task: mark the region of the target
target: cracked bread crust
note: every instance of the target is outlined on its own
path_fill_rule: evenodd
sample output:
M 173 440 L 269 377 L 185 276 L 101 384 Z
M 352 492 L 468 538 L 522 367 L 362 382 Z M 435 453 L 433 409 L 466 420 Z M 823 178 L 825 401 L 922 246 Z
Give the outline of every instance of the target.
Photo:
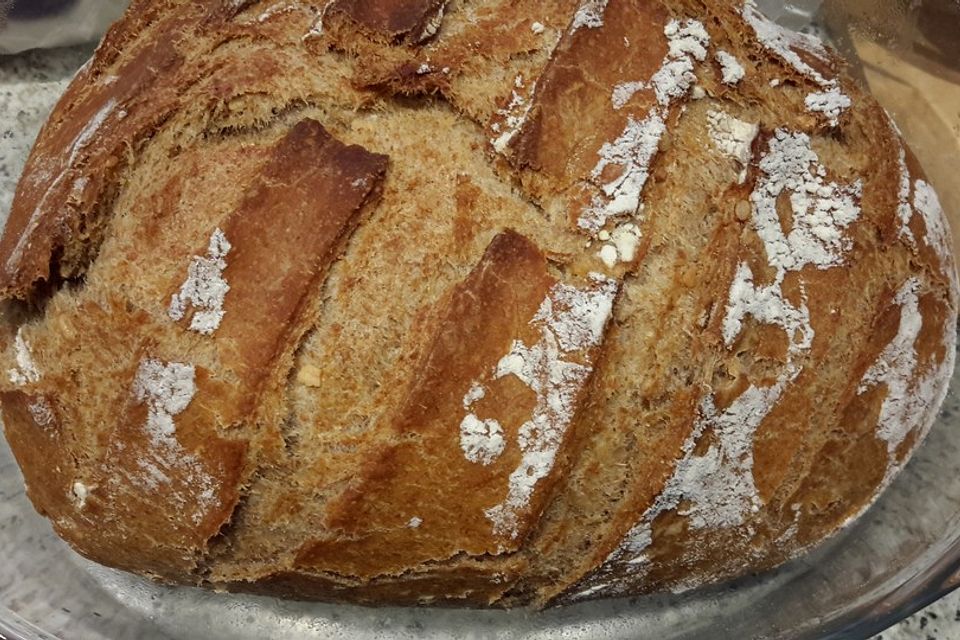
M 6 301 L 0 401 L 7 435 L 35 505 L 77 551 L 99 562 L 171 582 L 295 597 L 376 604 L 535 605 L 692 587 L 775 566 L 825 539 L 863 512 L 919 445 L 934 418 L 953 368 L 957 283 L 945 217 L 924 174 L 883 109 L 844 73 L 842 61 L 816 41 L 770 24 L 750 2 L 675 0 L 455 0 L 350 2 L 137 0 L 110 32 L 53 112 L 28 161 L 0 247 L 0 290 Z

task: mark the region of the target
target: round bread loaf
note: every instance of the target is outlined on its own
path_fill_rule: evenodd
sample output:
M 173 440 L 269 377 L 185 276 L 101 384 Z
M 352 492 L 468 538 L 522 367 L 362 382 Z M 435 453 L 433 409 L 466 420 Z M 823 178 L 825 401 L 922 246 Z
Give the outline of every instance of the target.
M 837 56 L 812 37 L 785 31 L 764 18 L 749 0 L 333 0 L 327 3 L 269 0 L 135 0 L 53 111 L 28 161 L 0 247 L 0 288 L 5 304 L 2 398 L 4 426 L 35 506 L 79 553 L 99 562 L 174 583 L 348 602 L 517 606 L 687 588 L 778 565 L 836 532 L 865 510 L 920 444 L 942 401 L 954 363 L 957 284 L 946 222 L 933 189 L 884 110 L 846 75 Z

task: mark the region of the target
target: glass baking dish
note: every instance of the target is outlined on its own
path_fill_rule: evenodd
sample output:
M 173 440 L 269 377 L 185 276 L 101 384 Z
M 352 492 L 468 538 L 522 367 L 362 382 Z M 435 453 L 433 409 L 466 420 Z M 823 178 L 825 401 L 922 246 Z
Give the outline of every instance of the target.
M 877 504 L 851 527 L 810 554 L 773 572 L 687 593 L 587 603 L 540 613 L 438 609 L 363 608 L 218 594 L 187 588 L 168 589 L 85 561 L 60 542 L 45 519 L 35 513 L 23 492 L 22 478 L 4 441 L 0 442 L 0 637 L 7 640 L 136 638 L 140 640 L 303 638 L 572 638 L 745 639 L 866 638 L 960 586 L 960 376 L 955 374 L 945 406 L 926 443 Z M 952 0 L 935 2 L 852 0 L 801 3 L 766 3 L 765 9 L 789 27 L 820 30 L 850 58 L 853 72 L 867 83 L 896 119 L 940 194 L 955 233 L 960 229 L 960 104 L 960 7 Z M 49 90 L 48 108 L 58 96 Z

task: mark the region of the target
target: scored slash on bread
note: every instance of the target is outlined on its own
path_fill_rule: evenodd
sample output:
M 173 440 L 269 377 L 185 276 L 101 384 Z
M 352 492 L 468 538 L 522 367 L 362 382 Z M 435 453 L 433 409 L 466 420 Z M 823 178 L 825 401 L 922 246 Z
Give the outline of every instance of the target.
M 448 0 L 383 0 L 379 2 L 366 2 L 362 0 L 334 0 L 326 5 L 323 10 L 323 20 L 325 28 L 332 29 L 338 21 L 345 21 L 373 37 L 382 38 L 388 43 L 398 41 L 409 43 L 418 43 L 434 35 L 439 28 Z
M 426 356 L 417 366 L 419 373 L 390 421 L 396 443 L 374 454 L 359 472 L 360 480 L 327 506 L 331 540 L 313 543 L 299 553 L 298 564 L 365 578 L 402 571 L 410 565 L 447 560 L 461 554 L 480 556 L 516 551 L 534 523 L 558 477 L 552 461 L 563 448 L 567 430 L 592 369 L 593 353 L 600 344 L 616 289 L 613 281 L 592 281 L 580 286 L 560 283 L 548 273 L 545 258 L 530 241 L 510 231 L 496 236 L 472 273 L 453 291 L 428 345 Z M 488 449 L 490 456 L 465 456 L 471 436 L 488 440 L 476 445 Z M 493 433 L 464 433 L 480 414 Z M 417 462 L 434 455 L 448 463 L 424 469 Z M 451 511 L 449 505 L 469 497 L 472 508 Z M 451 438 L 450 426 L 460 424 L 460 438 Z
M 778 565 L 835 532 L 867 507 L 924 438 L 952 372 L 958 289 L 943 214 L 921 170 L 878 104 L 844 74 L 840 60 L 816 40 L 774 26 L 748 1 L 573 0 L 455 3 L 440 0 L 177 2 L 139 0 L 113 29 L 53 113 L 28 162 L 0 248 L 0 288 L 9 302 L 2 401 L 6 432 L 36 505 L 75 548 L 95 560 L 177 583 L 350 602 L 516 606 L 687 588 Z

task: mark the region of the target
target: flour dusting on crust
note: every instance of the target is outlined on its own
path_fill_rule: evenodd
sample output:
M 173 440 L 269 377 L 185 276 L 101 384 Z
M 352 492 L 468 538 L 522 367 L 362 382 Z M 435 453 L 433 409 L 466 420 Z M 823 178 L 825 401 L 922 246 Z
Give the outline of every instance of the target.
M 445 14 L 446 6 L 446 2 L 440 4 L 436 11 L 424 25 L 423 29 L 416 36 L 414 39 L 415 42 L 421 42 L 434 36 L 439 30 Z
M 519 428 L 517 442 L 521 455 L 520 465 L 509 475 L 507 495 L 503 502 L 484 511 L 492 524 L 494 535 L 515 538 L 519 532 L 518 513 L 528 505 L 538 483 L 549 474 L 574 412 L 576 399 L 592 370 L 589 351 L 600 344 L 619 286 L 617 281 L 598 274 L 591 274 L 589 283 L 583 288 L 561 283 L 554 285 L 529 323 L 539 330 L 540 339 L 531 347 L 518 340 L 514 341 L 509 352 L 500 359 L 489 374 L 491 382 L 513 375 L 534 392 L 536 401 L 531 418 Z M 465 457 L 472 462 L 488 464 L 500 456 L 506 445 L 502 428 L 496 420 L 479 418 L 472 410 L 474 403 L 486 396 L 488 389 L 479 381 L 474 381 L 464 396 L 463 405 L 468 412 L 461 424 L 460 441 Z
M 953 265 L 951 248 L 950 233 L 942 206 L 936 193 L 932 186 L 921 178 L 914 182 L 914 208 L 921 215 L 925 226 L 925 243 L 933 249 L 939 259 L 942 271 L 952 283 L 953 289 L 957 290 L 957 275 Z
M 492 123 L 491 128 L 497 135 L 491 140 L 491 144 L 497 153 L 504 153 L 511 142 L 521 130 L 527 119 L 532 105 L 530 98 L 535 89 L 535 83 L 527 90 L 522 74 L 518 74 L 515 79 L 510 101 L 504 108 L 498 110 L 499 121 Z
M 561 283 L 554 286 L 550 294 L 543 302 L 533 320 L 533 324 L 542 326 L 555 336 L 562 350 L 569 353 L 593 348 L 599 345 L 607 322 L 612 312 L 612 306 L 617 288 L 616 282 L 594 273 L 593 280 L 595 286 L 584 289 Z
M 163 443 L 176 432 L 173 417 L 185 410 L 192 400 L 196 390 L 194 381 L 195 370 L 192 365 L 177 363 L 165 364 L 155 359 L 146 359 L 141 362 L 134 381 L 134 396 L 138 402 L 147 404 L 148 414 L 146 429 L 155 445 Z
M 779 272 L 774 282 L 765 286 L 755 286 L 754 277 L 748 264 L 740 263 L 730 288 L 726 314 L 723 321 L 722 330 L 725 346 L 732 346 L 737 336 L 741 333 L 743 322 L 746 317 L 753 317 L 761 323 L 781 327 L 787 335 L 800 337 L 797 346 L 802 349 L 810 348 L 813 338 L 813 331 L 810 325 L 810 315 L 806 304 L 796 308 L 785 299 L 781 288 L 785 272 Z
M 823 76 L 819 71 L 803 60 L 799 52 L 812 57 L 827 65 L 829 60 L 828 53 L 822 42 L 813 36 L 789 30 L 769 20 L 758 8 L 753 0 L 746 0 L 742 9 L 742 17 L 753 30 L 759 42 L 766 48 L 792 67 L 796 71 L 826 89 L 835 85 L 835 80 Z
M 900 175 L 898 193 L 898 209 L 899 235 L 907 240 L 910 245 L 915 245 L 916 240 L 912 231 L 909 226 L 911 220 L 914 212 L 910 202 L 911 188 L 911 175 L 906 162 L 906 152 L 901 142 L 899 150 L 898 161 L 899 173 Z
M 649 177 L 649 165 L 658 150 L 660 140 L 667 129 L 662 114 L 658 111 L 652 111 L 644 120 L 636 121 L 631 117 L 619 138 L 602 146 L 599 152 L 600 160 L 592 172 L 592 180 L 599 180 L 608 166 L 622 167 L 620 175 L 600 187 L 602 194 L 594 197 L 593 204 L 579 217 L 578 226 L 593 233 L 600 231 L 610 218 L 625 215 L 634 215 L 641 211 L 641 201 L 642 191 Z
M 696 61 L 703 62 L 708 54 L 706 48 L 710 42 L 710 37 L 702 23 L 693 19 L 684 21 L 670 20 L 663 31 L 668 39 L 668 53 L 657 72 L 653 76 L 650 83 L 655 92 L 660 107 L 668 107 L 671 102 L 684 96 L 695 82 L 694 67 Z
M 327 13 L 332 5 L 334 4 L 335 0 L 327 0 L 323 7 L 317 13 L 314 21 L 307 33 L 302 36 L 301 40 L 305 41 L 309 39 L 322 37 L 324 33 L 324 22 Z
M 617 139 L 603 144 L 598 153 L 599 159 L 590 176 L 590 184 L 585 187 L 591 192 L 600 191 L 592 196 L 591 203 L 579 216 L 578 227 L 594 235 L 606 225 L 609 219 L 621 216 L 638 216 L 642 211 L 642 192 L 649 177 L 649 166 L 659 148 L 660 141 L 666 130 L 666 119 L 672 102 L 686 95 L 697 78 L 693 72 L 695 63 L 706 58 L 710 36 L 698 20 L 670 20 L 663 30 L 668 40 L 668 51 L 659 68 L 648 82 L 638 81 L 625 82 L 615 87 L 611 99 L 614 109 L 624 107 L 636 92 L 645 89 L 653 89 L 658 103 L 640 121 L 630 116 L 623 131 Z M 616 177 L 605 182 L 601 182 L 609 167 L 619 167 Z
M 718 50 L 715 55 L 716 59 L 720 66 L 723 83 L 733 86 L 737 85 L 745 77 L 745 69 L 736 57 L 724 50 Z
M 805 102 L 808 111 L 822 114 L 831 126 L 836 126 L 842 113 L 851 106 L 851 99 L 841 92 L 838 79 L 830 77 L 826 77 L 803 58 L 817 60 L 826 67 L 830 67 L 830 56 L 822 42 L 814 36 L 800 33 L 782 27 L 771 21 L 758 9 L 754 0 L 745 0 L 741 13 L 745 21 L 753 30 L 759 42 L 769 51 L 788 64 L 798 73 L 820 86 L 824 91 L 814 92 L 806 97 Z
M 841 265 L 851 243 L 843 231 L 859 217 L 859 185 L 841 186 L 826 180 L 826 171 L 811 148 L 809 139 L 804 133 L 777 130 L 759 164 L 761 172 L 750 199 L 753 204 L 753 227 L 764 243 L 769 264 L 777 271 L 772 284 L 757 285 L 751 268 L 745 261 L 739 264 L 730 287 L 721 333 L 726 347 L 732 347 L 743 330 L 745 318 L 782 329 L 788 340 L 786 361 L 773 383 L 767 386 L 751 385 L 722 410 L 710 390 L 702 397 L 692 431 L 682 446 L 683 454 L 660 495 L 593 574 L 584 579 L 573 598 L 624 593 L 630 587 L 631 579 L 616 581 L 616 573 L 638 577 L 644 575 L 650 561 L 645 552 L 653 542 L 653 523 L 661 514 L 672 511 L 689 518 L 690 528 L 730 529 L 746 525 L 750 516 L 763 506 L 753 478 L 753 441 L 757 430 L 802 371 L 804 355 L 811 349 L 815 335 L 805 297 L 799 305 L 792 304 L 781 290 L 787 273 L 800 271 L 810 263 L 823 270 Z M 787 191 L 793 210 L 793 230 L 785 234 L 775 208 L 778 196 Z M 696 452 L 707 432 L 714 436 L 705 451 Z M 745 534 L 752 535 L 749 525 Z
M 642 81 L 630 81 L 616 85 L 613 90 L 611 96 L 611 102 L 614 109 L 619 110 L 626 106 L 636 93 L 646 88 L 647 84 Z
M 929 183 L 921 179 L 913 180 L 906 162 L 906 151 L 901 142 L 898 155 L 899 179 L 897 216 L 899 236 L 915 248 L 917 240 L 909 225 L 915 214 L 919 214 L 924 223 L 924 241 L 935 253 L 939 259 L 943 274 L 949 279 L 954 290 L 958 289 L 957 275 L 952 257 L 950 233 L 944 212 L 936 192 Z M 899 131 L 891 120 L 895 130 L 899 136 Z M 911 202 L 911 192 L 914 196 Z
M 738 177 L 738 182 L 743 183 L 746 178 L 746 167 L 752 158 L 752 144 L 759 132 L 759 125 L 755 123 L 750 123 L 740 120 L 721 110 L 711 109 L 707 115 L 708 131 L 714 147 L 724 155 L 733 159 L 741 166 L 741 171 Z
M 176 427 L 174 419 L 190 405 L 196 393 L 194 365 L 179 363 L 166 363 L 153 358 L 145 358 L 141 362 L 134 380 L 133 393 L 135 400 L 147 406 L 148 414 L 144 430 L 150 441 L 149 455 L 138 461 L 140 476 L 128 479 L 147 492 L 157 491 L 161 485 L 172 485 L 174 480 L 166 472 L 175 469 L 181 474 L 191 500 L 197 500 L 191 516 L 193 523 L 199 523 L 207 511 L 216 501 L 215 491 L 219 483 L 205 471 L 199 458 L 185 450 L 176 438 Z M 177 496 L 184 504 L 187 509 L 187 500 Z
M 852 101 L 848 96 L 841 92 L 837 86 L 833 86 L 823 91 L 808 94 L 805 99 L 805 105 L 808 111 L 823 114 L 831 126 L 837 126 L 840 115 L 852 105 Z
M 181 286 L 179 293 L 173 295 L 168 311 L 169 317 L 175 321 L 182 320 L 189 306 L 194 310 L 189 329 L 205 335 L 210 335 L 218 328 L 224 315 L 223 307 L 225 298 L 230 289 L 222 274 L 227 267 L 226 258 L 232 247 L 223 232 L 218 227 L 210 237 L 207 256 L 194 256 L 188 268 L 188 277 Z
M 495 534 L 515 538 L 518 534 L 517 512 L 527 505 L 538 482 L 547 476 L 553 467 L 558 450 L 574 413 L 574 403 L 592 369 L 589 359 L 582 363 L 564 359 L 570 355 L 586 351 L 599 345 L 619 286 L 616 281 L 593 273 L 591 286 L 583 290 L 559 282 L 545 299 L 531 323 L 541 329 L 541 340 L 529 348 L 519 341 L 515 342 L 510 352 L 498 363 L 494 379 L 514 374 L 536 394 L 536 404 L 531 419 L 519 427 L 518 442 L 522 455 L 520 464 L 510 475 L 507 498 L 501 503 L 485 511 L 493 525 Z
M 804 133 L 778 129 L 769 143 L 769 151 L 760 161 L 761 176 L 751 198 L 754 209 L 754 223 L 756 231 L 764 243 L 770 266 L 789 271 L 798 271 L 810 263 L 822 270 L 842 264 L 843 255 L 850 247 L 850 241 L 842 232 L 860 216 L 859 200 L 862 192 L 862 184 L 859 180 L 852 185 L 842 185 L 826 180 L 826 171 L 811 146 L 810 138 Z M 793 227 L 789 233 L 785 233 L 778 217 L 777 198 L 787 191 L 793 214 Z
M 75 481 L 71 489 L 71 499 L 77 509 L 81 510 L 85 508 L 89 494 L 90 494 L 88 487 L 81 482 Z
M 601 28 L 604 23 L 604 14 L 609 0 L 584 0 L 580 5 L 575 14 L 571 24 L 569 32 L 572 34 L 582 28 L 588 28 L 592 29 Z
M 636 258 L 639 245 L 642 238 L 642 234 L 638 226 L 629 222 L 618 225 L 612 232 L 602 231 L 597 235 L 598 239 L 606 243 L 601 248 L 597 255 L 606 266 L 610 269 L 614 268 L 618 263 L 632 263 Z
M 460 426 L 460 445 L 465 458 L 471 462 L 486 465 L 493 463 L 502 453 L 506 445 L 502 427 L 495 419 L 479 419 L 474 413 L 468 413 L 463 419 Z
M 858 390 L 861 394 L 878 385 L 883 385 L 886 390 L 878 421 L 877 436 L 887 444 L 889 462 L 883 484 L 888 483 L 899 469 L 896 456 L 899 447 L 915 427 L 928 428 L 931 417 L 930 413 L 940 406 L 952 371 L 955 348 L 955 332 L 948 322 L 944 337 L 945 358 L 940 365 L 932 366 L 925 372 L 918 376 L 918 357 L 916 345 L 924 323 L 919 304 L 920 281 L 916 277 L 906 280 L 893 300 L 900 308 L 900 319 L 897 333 L 863 377 Z
M 23 335 L 23 327 L 19 327 L 14 342 L 14 351 L 16 367 L 8 370 L 8 375 L 10 382 L 18 386 L 22 386 L 39 382 L 41 375 L 34 361 L 30 348 Z
M 66 154 L 67 158 L 63 170 L 48 187 L 21 234 L 17 244 L 7 260 L 6 267 L 8 271 L 15 271 L 24 251 L 32 240 L 32 235 L 42 219 L 47 200 L 51 195 L 67 177 L 69 171 L 74 167 L 80 155 L 90 144 L 95 138 L 110 116 L 116 109 L 118 104 L 115 98 L 111 98 L 94 114 L 77 135 L 68 148 Z M 83 176 L 76 178 L 74 182 L 85 179 Z

